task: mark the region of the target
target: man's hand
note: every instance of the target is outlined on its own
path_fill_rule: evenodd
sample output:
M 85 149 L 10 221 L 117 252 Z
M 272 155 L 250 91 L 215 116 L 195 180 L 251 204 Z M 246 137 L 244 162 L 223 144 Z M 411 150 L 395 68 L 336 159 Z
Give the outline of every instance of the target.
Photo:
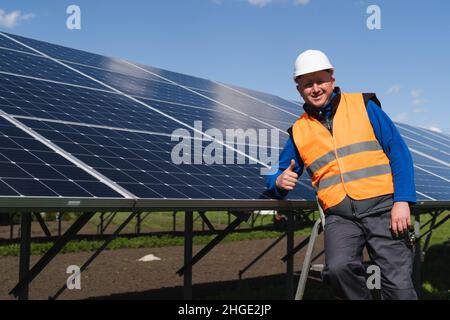
M 293 159 L 292 158 L 291 163 L 287 169 L 280 175 L 278 177 L 276 181 L 276 186 L 280 189 L 290 191 L 294 189 L 297 183 L 298 178 L 298 174 L 293 171 L 293 170 L 295 166 L 295 160 Z
M 391 219 L 390 228 L 395 236 L 401 235 L 406 232 L 408 228 L 411 224 L 410 214 L 410 210 L 408 202 L 395 202 L 391 211 Z

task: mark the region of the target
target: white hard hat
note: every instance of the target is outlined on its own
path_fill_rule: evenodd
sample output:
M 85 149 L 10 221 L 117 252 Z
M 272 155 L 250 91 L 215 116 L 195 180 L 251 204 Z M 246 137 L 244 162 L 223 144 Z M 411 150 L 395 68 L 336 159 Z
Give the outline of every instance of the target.
M 297 58 L 295 62 L 294 75 L 294 81 L 298 76 L 318 71 L 330 69 L 334 69 L 327 56 L 322 52 L 318 50 L 307 50 L 300 54 Z

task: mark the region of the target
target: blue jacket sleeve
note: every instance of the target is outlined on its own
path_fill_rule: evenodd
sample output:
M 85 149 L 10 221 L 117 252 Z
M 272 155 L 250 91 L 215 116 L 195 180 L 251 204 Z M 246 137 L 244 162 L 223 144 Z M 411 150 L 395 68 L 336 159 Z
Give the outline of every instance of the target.
M 298 153 L 295 149 L 295 146 L 292 138 L 289 138 L 286 143 L 279 157 L 277 168 L 277 172 L 272 175 L 268 175 L 266 179 L 266 187 L 274 197 L 278 199 L 282 199 L 286 197 L 288 193 L 288 191 L 280 189 L 276 186 L 276 180 L 281 173 L 288 168 L 290 164 L 292 159 L 294 159 L 296 163 L 294 171 L 300 176 L 303 171 L 304 164 Z
M 403 201 L 412 203 L 416 203 L 416 195 L 414 177 L 413 161 L 411 155 L 407 146 L 391 119 L 388 116 L 374 101 L 369 100 L 367 107 L 368 116 L 373 128 L 376 137 L 390 161 L 390 164 L 393 176 L 394 190 L 394 202 L 398 202 Z

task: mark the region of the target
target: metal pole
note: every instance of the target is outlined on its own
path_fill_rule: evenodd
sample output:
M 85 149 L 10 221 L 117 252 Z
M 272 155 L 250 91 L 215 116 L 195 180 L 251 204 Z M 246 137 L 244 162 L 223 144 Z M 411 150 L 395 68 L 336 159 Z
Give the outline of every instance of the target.
M 104 215 L 103 211 L 100 215 L 100 235 L 103 235 L 104 233 Z
M 23 290 L 23 288 L 27 287 L 34 279 L 48 264 L 64 247 L 81 229 L 81 228 L 87 224 L 90 219 L 95 215 L 94 211 L 89 213 L 83 213 L 68 229 L 63 236 L 58 239 L 53 245 L 34 265 L 29 272 L 25 275 L 24 279 L 19 280 L 19 282 L 9 293 L 17 297 Z
M 176 213 L 178 212 L 174 211 L 173 214 L 173 233 L 177 232 L 176 231 Z
M 63 217 L 63 213 L 59 212 L 58 215 L 58 236 L 61 236 L 62 231 L 62 227 L 61 222 Z
M 30 265 L 30 253 L 31 231 L 31 213 L 22 213 L 21 220 L 21 240 L 20 251 L 19 274 L 19 282 L 25 279 L 29 271 Z M 29 294 L 29 288 L 28 283 L 18 292 L 18 300 L 28 300 Z
M 184 265 L 186 266 L 184 272 L 184 300 L 192 300 L 192 267 L 191 260 L 192 262 L 193 244 L 193 212 L 188 210 L 185 214 L 185 225 L 184 248 Z
M 134 217 L 137 214 L 133 212 L 130 215 L 116 230 L 113 234 L 109 236 L 106 240 L 101 246 L 80 268 L 80 272 L 83 272 L 95 259 L 99 254 L 105 250 L 109 243 L 110 243 L 115 239 L 116 239 L 119 234 L 130 222 Z M 65 290 L 67 286 L 64 284 L 56 293 L 54 296 L 49 299 L 54 300 L 58 298 Z
M 287 287 L 287 299 L 291 301 L 294 297 L 294 262 L 293 255 L 289 255 L 286 264 L 287 271 L 286 275 Z M 293 249 L 294 245 L 293 218 L 293 212 L 287 212 L 287 228 L 286 232 L 287 238 L 287 253 L 290 253 Z
M 13 213 L 11 214 L 10 215 L 10 240 L 13 240 L 14 234 L 14 216 L 15 214 Z
M 431 212 L 432 218 L 429 220 L 431 221 L 429 230 L 430 230 L 425 239 L 425 241 L 423 246 L 423 250 L 425 253 L 428 249 L 432 234 L 436 224 L 437 218 L 440 214 L 440 212 L 438 209 L 437 211 Z
M 141 233 L 141 213 L 138 213 L 136 217 L 137 220 L 136 231 L 138 235 Z

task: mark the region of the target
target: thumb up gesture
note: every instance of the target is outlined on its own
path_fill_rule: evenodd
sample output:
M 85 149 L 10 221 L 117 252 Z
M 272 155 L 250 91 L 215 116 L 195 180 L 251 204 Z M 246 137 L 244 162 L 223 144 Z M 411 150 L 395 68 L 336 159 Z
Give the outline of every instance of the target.
M 295 161 L 293 158 L 288 168 L 280 175 L 278 177 L 276 181 L 276 186 L 280 189 L 290 191 L 294 189 L 297 183 L 298 178 L 298 174 L 293 171 L 295 166 Z

